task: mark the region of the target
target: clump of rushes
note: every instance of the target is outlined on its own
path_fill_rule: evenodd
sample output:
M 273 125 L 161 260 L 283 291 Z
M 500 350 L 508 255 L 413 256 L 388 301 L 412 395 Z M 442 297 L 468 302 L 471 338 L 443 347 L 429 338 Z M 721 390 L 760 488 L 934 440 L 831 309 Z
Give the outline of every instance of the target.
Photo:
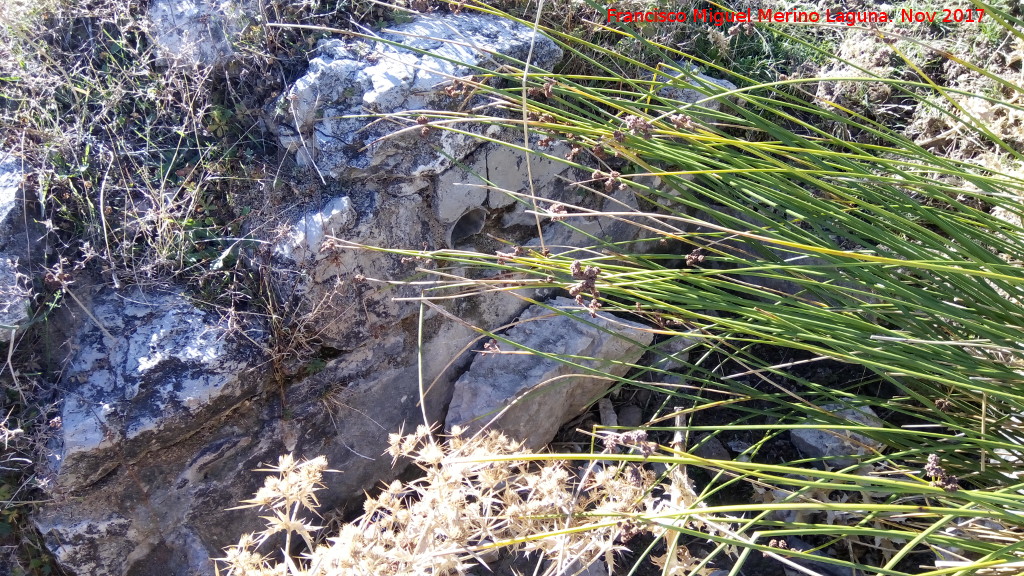
M 1024 524 L 1021 484 L 1024 349 L 1020 342 L 1024 296 L 1021 149 L 995 118 L 1018 118 L 1024 93 L 1019 74 L 997 59 L 972 60 L 972 52 L 880 26 L 911 76 L 880 78 L 848 61 L 864 85 L 885 84 L 902 110 L 935 110 L 952 133 L 986 151 L 975 156 L 951 155 L 932 142 L 901 131 L 902 122 L 885 122 L 813 96 L 816 84 L 836 80 L 795 73 L 780 82 L 761 82 L 730 67 L 632 36 L 648 49 L 642 61 L 613 48 L 586 44 L 553 25 L 542 31 L 579 59 L 594 50 L 598 72 L 578 77 L 530 67 L 507 79 L 524 90 L 480 89 L 506 109 L 477 121 L 551 137 L 551 125 L 571 149 L 565 160 L 596 186 L 578 186 L 580 200 L 543 198 L 536 209 L 554 225 L 571 226 L 585 220 L 637 226 L 642 242 L 594 236 L 580 246 L 547 245 L 551 254 L 510 259 L 491 254 L 445 251 L 429 254 L 440 263 L 422 300 L 436 307 L 458 295 L 492 291 L 486 272 L 512 271 L 540 285 L 571 275 L 563 285 L 584 306 L 593 296 L 604 312 L 643 321 L 664 336 L 695 340 L 679 369 L 641 368 L 622 377 L 606 376 L 620 392 L 638 386 L 666 399 L 649 421 L 664 422 L 677 412 L 687 421 L 671 427 L 695 435 L 719 435 L 735 460 L 694 459 L 683 449 L 649 459 L 708 471 L 689 499 L 718 514 L 716 547 L 681 573 L 699 576 L 715 561 L 746 573 L 751 550 L 811 561 L 810 554 L 758 544 L 798 535 L 842 572 L 896 575 L 1017 570 L 1024 559 L 1019 543 Z M 871 442 L 843 443 L 849 454 L 807 459 L 794 452 L 790 434 L 811 427 Z M 982 0 L 994 29 L 988 51 L 1020 50 L 1020 17 Z M 638 198 L 636 208 L 618 206 L 603 213 L 587 208 L 590 199 L 623 185 Z M 999 87 L 969 93 L 946 84 L 952 71 L 985 79 Z M 771 26 L 771 35 L 786 38 L 827 62 L 839 59 L 831 48 L 788 36 L 786 27 Z M 679 537 L 708 539 L 688 526 L 689 508 L 659 520 Z M 922 51 L 943 55 L 947 62 L 935 79 L 911 57 Z M 862 422 L 820 406 L 870 408 L 881 420 Z M 691 76 L 693 66 L 736 85 L 729 90 Z M 938 548 L 961 550 L 956 566 L 934 555 Z M 544 127 L 520 120 L 530 113 L 554 116 Z M 694 87 L 697 102 L 677 98 L 670 89 Z M 922 477 L 928 454 L 942 454 L 942 462 Z M 490 3 L 466 3 L 465 9 L 496 14 Z M 436 114 L 440 130 L 447 120 L 466 121 L 463 115 Z M 580 357 L 564 356 L 557 359 L 580 371 Z M 766 37 L 770 26 L 758 25 L 751 40 Z M 549 78 L 554 78 L 553 98 L 541 97 Z M 622 462 L 623 455 L 601 454 L 602 459 Z M 503 352 L 516 345 L 502 339 Z
M 615 563 L 614 549 L 637 530 L 635 525 L 616 519 L 634 516 L 650 504 L 654 474 L 636 465 L 604 466 L 580 480 L 563 461 L 551 459 L 531 463 L 538 457 L 498 433 L 490 432 L 471 437 L 458 430 L 442 445 L 422 426 L 412 435 L 391 434 L 389 454 L 394 458 L 411 458 L 423 471 L 423 478 L 405 484 L 396 480 L 365 502 L 362 517 L 341 527 L 338 535 L 315 544 L 309 535 L 318 528 L 301 519 L 300 511 L 311 514 L 327 463 L 321 458 L 301 463 L 286 455 L 270 471 L 276 472 L 246 505 L 271 510 L 264 533 L 246 535 L 219 560 L 229 576 L 250 576 L 274 574 L 300 574 L 304 576 L 367 575 L 466 574 L 472 567 L 494 561 L 500 548 L 512 553 L 539 552 L 549 560 L 545 574 L 558 574 L 574 563 L 577 569 L 600 560 Z M 280 532 L 287 534 L 280 562 L 258 551 L 269 537 Z M 301 555 L 289 554 L 292 533 L 306 541 L 308 550 Z

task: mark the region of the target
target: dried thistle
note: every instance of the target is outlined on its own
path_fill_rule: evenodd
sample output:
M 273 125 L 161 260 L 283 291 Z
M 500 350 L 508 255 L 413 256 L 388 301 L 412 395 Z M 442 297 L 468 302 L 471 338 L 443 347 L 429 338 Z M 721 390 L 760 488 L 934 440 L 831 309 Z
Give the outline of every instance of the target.
M 654 454 L 657 447 L 656 443 L 648 441 L 646 431 L 642 430 L 633 430 L 621 433 L 611 433 L 605 436 L 603 441 L 606 453 L 615 453 L 620 446 L 634 448 L 646 458 Z
M 446 444 L 438 443 L 422 425 L 411 435 L 391 435 L 392 453 L 410 456 L 425 472 L 424 478 L 406 483 L 395 481 L 384 487 L 379 495 L 366 499 L 361 518 L 341 526 L 334 537 L 309 544 L 309 552 L 275 563 L 257 550 L 267 537 L 263 534 L 245 536 L 220 559 L 231 576 L 294 574 L 304 576 L 326 576 L 336 574 L 410 575 L 415 574 L 467 574 L 491 551 L 504 546 L 516 553 L 538 552 L 554 558 L 568 549 L 583 566 L 605 557 L 605 552 L 639 532 L 644 527 L 634 521 L 608 525 L 605 516 L 629 517 L 650 508 L 654 474 L 638 466 L 606 467 L 589 479 L 585 491 L 578 484 L 582 481 L 562 462 L 552 461 L 539 465 L 514 456 L 525 453 L 521 445 L 493 431 L 470 436 L 456 426 Z M 269 518 L 278 528 L 306 533 L 316 529 L 296 518 L 281 523 L 276 516 Z M 285 475 L 300 470 L 322 471 L 322 465 L 301 465 L 286 457 L 278 467 Z M 317 476 L 310 485 L 307 477 L 305 487 L 310 490 L 320 482 Z M 540 539 L 529 536 L 542 533 L 554 534 Z

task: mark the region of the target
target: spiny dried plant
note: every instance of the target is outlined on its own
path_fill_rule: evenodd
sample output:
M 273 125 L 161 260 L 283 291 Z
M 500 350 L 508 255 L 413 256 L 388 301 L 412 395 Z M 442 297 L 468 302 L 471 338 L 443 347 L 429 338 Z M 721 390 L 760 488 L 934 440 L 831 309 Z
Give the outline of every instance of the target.
M 396 480 L 364 503 L 364 513 L 356 520 L 342 526 L 338 534 L 314 544 L 311 533 L 318 529 L 300 518 L 301 510 L 313 511 L 326 462 L 321 458 L 301 463 L 286 455 L 270 471 L 277 472 L 247 505 L 271 510 L 264 532 L 244 536 L 220 560 L 230 576 L 293 574 L 308 576 L 340 574 L 404 575 L 421 574 L 467 574 L 474 566 L 495 562 L 502 548 L 509 554 L 540 553 L 547 561 L 544 574 L 572 573 L 599 560 L 615 565 L 614 552 L 639 530 L 629 519 L 653 507 L 654 473 L 634 463 L 590 466 L 584 474 L 578 474 L 562 460 L 542 459 L 495 431 L 471 437 L 458 430 L 442 445 L 423 425 L 410 435 L 391 434 L 389 452 L 394 459 L 411 458 L 425 473 L 420 479 L 405 483 Z M 277 563 L 258 549 L 279 531 L 288 534 Z M 290 554 L 291 534 L 299 534 L 308 546 L 302 555 Z

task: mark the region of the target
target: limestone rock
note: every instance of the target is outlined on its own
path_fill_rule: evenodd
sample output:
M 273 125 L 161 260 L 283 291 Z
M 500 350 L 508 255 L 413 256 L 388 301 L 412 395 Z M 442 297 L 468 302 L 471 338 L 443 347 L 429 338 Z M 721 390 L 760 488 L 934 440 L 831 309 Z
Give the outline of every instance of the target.
M 209 557 L 248 526 L 242 516 L 224 511 L 251 491 L 252 445 L 259 445 L 258 426 L 242 427 L 245 417 L 232 421 L 232 412 L 237 412 L 261 391 L 268 369 L 262 355 L 241 335 L 229 336 L 226 321 L 195 308 L 179 292 L 160 293 L 137 290 L 123 294 L 103 292 L 92 299 L 90 315 L 83 314 L 75 343 L 77 350 L 61 382 L 65 393 L 61 416 L 62 426 L 52 444 L 50 459 L 39 466 L 53 499 L 33 518 L 61 564 L 77 573 L 101 575 L 146 574 L 147 566 L 159 566 L 160 573 L 185 575 L 210 568 Z M 282 449 L 276 446 L 255 454 L 266 457 Z M 163 556 L 174 556 L 175 562 L 164 561 Z M 81 289 L 79 299 L 89 300 Z
M 657 344 L 652 350 L 652 359 L 651 366 L 660 370 L 669 371 L 678 370 L 685 367 L 689 357 L 689 350 L 693 348 L 701 341 L 701 337 L 695 336 L 676 336 L 665 340 Z
M 31 293 L 28 284 L 29 267 L 33 261 L 40 261 L 43 255 L 41 247 L 34 247 L 35 241 L 41 234 L 32 223 L 25 210 L 27 202 L 22 185 L 25 175 L 20 162 L 16 157 L 0 152 L 0 342 L 10 341 L 12 331 L 28 322 Z
M 295 263 L 307 262 L 317 258 L 317 254 L 327 236 L 338 236 L 353 226 L 357 218 L 350 198 L 346 196 L 331 199 L 324 208 L 307 213 L 294 222 L 289 230 L 288 237 L 275 245 L 274 249 L 278 255 Z
M 165 574 L 175 576 L 213 573 L 212 559 L 244 533 L 261 529 L 261 521 L 253 510 L 228 510 L 251 496 L 263 479 L 255 470 L 289 452 L 301 457 L 326 456 L 333 469 L 341 470 L 317 496 L 325 510 L 346 506 L 382 481 L 390 481 L 401 472 L 384 453 L 389 433 L 413 429 L 424 420 L 441 421 L 448 402 L 461 351 L 477 337 L 471 329 L 435 314 L 425 319 L 424 363 L 425 405 L 421 410 L 415 322 L 398 323 L 356 349 L 328 361 L 316 374 L 289 384 L 284 392 L 269 384 L 269 360 L 246 341 L 266 342 L 266 336 L 254 332 L 236 339 L 226 338 L 225 324 L 214 315 L 200 312 L 176 293 L 125 296 L 105 292 L 86 302 L 100 325 L 85 317 L 77 339 L 81 343 L 65 379 L 64 422 L 46 478 L 52 498 L 33 518 L 61 565 L 77 573 L 100 576 Z M 488 311 L 474 311 L 468 299 L 455 312 L 492 323 L 522 308 L 521 300 L 503 293 Z
M 493 179 L 495 186 L 520 191 L 526 186 L 523 155 L 496 144 L 483 144 L 473 135 L 434 130 L 424 139 L 419 133 L 391 136 L 400 126 L 367 115 L 367 111 L 383 114 L 428 108 L 449 109 L 458 104 L 441 89 L 454 77 L 470 74 L 470 69 L 451 62 L 494 67 L 504 58 L 525 59 L 534 43 L 532 67 L 551 67 L 562 53 L 548 37 L 534 36 L 531 30 L 490 16 L 465 14 L 461 15 L 427 15 L 383 33 L 384 42 L 322 41 L 308 71 L 281 99 L 269 123 L 286 149 L 296 152 L 298 164 L 314 165 L 333 195 L 324 206 L 315 206 L 300 214 L 282 214 L 283 237 L 271 237 L 270 259 L 259 259 L 258 264 L 272 270 L 274 286 L 284 300 L 301 301 L 302 312 L 325 345 L 346 353 L 378 341 L 382 333 L 394 332 L 419 309 L 418 303 L 399 300 L 417 296 L 419 288 L 375 282 L 408 279 L 416 274 L 416 259 L 357 249 L 353 245 L 432 250 L 454 246 L 491 252 L 506 245 L 478 241 L 487 229 L 493 230 L 512 200 L 498 190 L 473 187 L 483 182 L 480 175 Z M 559 163 L 534 172 L 545 183 L 563 175 L 570 181 L 581 177 Z M 517 302 L 511 308 L 489 301 L 476 309 L 505 311 L 490 315 L 501 324 L 523 307 Z M 501 235 L 509 242 L 526 245 L 536 234 L 536 230 Z M 587 240 L 579 234 L 570 239 L 577 244 Z M 484 319 L 474 316 L 467 320 L 475 324 Z
M 468 371 L 457 381 L 446 421 L 448 429 L 457 425 L 478 428 L 486 425 L 493 426 L 514 438 L 525 441 L 528 447 L 537 448 L 550 442 L 560 426 L 597 399 L 612 384 L 611 380 L 594 375 L 592 371 L 604 371 L 620 377 L 629 369 L 621 363 L 635 362 L 654 337 L 640 325 L 599 313 L 596 318 L 590 318 L 587 311 L 577 310 L 567 315 L 557 314 L 545 307 L 534 305 L 523 313 L 518 324 L 507 331 L 504 336 L 526 348 L 553 355 L 572 356 L 581 367 L 533 355 L 497 353 L 476 356 Z M 578 308 L 572 299 L 558 298 L 551 302 L 552 307 L 564 310 Z M 509 344 L 502 344 L 503 351 L 511 352 Z
M 471 134 L 483 130 L 471 122 L 453 127 L 470 131 L 470 135 L 435 129 L 423 135 L 418 124 L 401 134 L 392 134 L 402 126 L 371 115 L 416 110 L 454 110 L 465 105 L 461 98 L 449 97 L 442 88 L 454 79 L 471 75 L 475 67 L 494 68 L 511 61 L 525 61 L 533 44 L 533 69 L 550 69 L 561 57 L 561 51 L 548 37 L 534 35 L 531 29 L 490 15 L 460 14 L 456 15 L 423 15 L 413 22 L 399 25 L 381 35 L 383 42 L 322 41 L 318 47 L 319 55 L 311 61 L 309 71 L 279 100 L 268 123 L 286 149 L 297 154 L 299 165 L 314 165 L 321 175 L 337 178 L 365 175 L 381 170 L 407 178 L 439 173 L 460 161 L 482 142 Z M 501 131 L 494 126 L 485 133 L 493 138 Z
M 660 96 L 690 105 L 693 109 L 698 111 L 697 116 L 701 116 L 700 108 L 717 111 L 721 109 L 721 103 L 715 93 L 735 90 L 738 86 L 727 80 L 714 78 L 698 72 L 696 67 L 684 60 L 676 64 L 680 71 L 668 69 L 654 76 L 656 82 L 671 82 L 670 85 L 662 87 L 658 92 Z
M 24 201 L 21 193 L 22 183 L 25 176 L 18 158 L 0 151 L 0 248 L 6 247 L 12 234 L 16 233 L 22 211 L 20 204 Z
M 29 319 L 30 292 L 21 280 L 22 277 L 17 266 L 17 261 L 0 256 L 0 342 L 6 342 L 10 340 L 12 331 L 15 331 Z
M 250 2 L 229 0 L 224 2 L 212 0 L 154 0 L 149 8 L 150 34 L 156 46 L 159 58 L 163 65 L 189 67 L 195 66 L 220 67 L 231 61 L 235 55 L 233 44 L 246 24 L 246 13 L 251 10 Z
M 857 462 L 856 457 L 872 454 L 883 447 L 882 443 L 860 434 L 842 430 L 828 430 L 824 427 L 820 429 L 795 429 L 790 432 L 791 440 L 795 447 L 808 458 L 829 458 L 825 464 L 835 469 L 850 466 Z M 831 412 L 838 418 L 861 424 L 872 426 L 881 426 L 882 422 L 870 407 L 847 408 L 838 404 L 830 404 L 819 407 L 824 411 Z M 807 425 L 815 422 L 807 420 Z
M 63 487 L 82 487 L 105 475 L 116 461 L 106 450 L 118 444 L 122 456 L 134 456 L 176 440 L 179 435 L 190 431 L 191 423 L 198 416 L 220 412 L 256 392 L 258 380 L 247 373 L 257 355 L 249 346 L 234 347 L 227 342 L 227 324 L 193 307 L 181 294 L 147 293 L 136 291 L 123 295 L 107 292 L 93 302 L 91 321 L 83 325 L 76 342 L 78 351 L 64 376 L 64 385 L 69 391 L 62 410 L 63 441 L 53 466 Z

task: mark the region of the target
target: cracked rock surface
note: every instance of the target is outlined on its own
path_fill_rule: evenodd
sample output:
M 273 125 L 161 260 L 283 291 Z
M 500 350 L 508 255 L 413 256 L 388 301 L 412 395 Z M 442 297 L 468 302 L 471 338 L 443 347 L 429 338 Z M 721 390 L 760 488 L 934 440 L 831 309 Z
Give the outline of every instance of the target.
M 284 148 L 296 153 L 299 165 L 313 165 L 322 176 L 353 177 L 380 170 L 413 178 L 444 171 L 481 144 L 474 136 L 440 129 L 425 139 L 416 124 L 399 136 L 392 135 L 403 124 L 372 117 L 395 112 L 461 109 L 468 103 L 444 93 L 443 87 L 455 79 L 471 75 L 476 67 L 493 70 L 506 63 L 524 62 L 533 46 L 532 68 L 549 69 L 563 56 L 561 51 L 547 36 L 535 35 L 529 28 L 504 21 L 495 16 L 472 14 L 426 15 L 382 33 L 380 42 L 353 42 L 335 39 L 322 41 L 306 75 L 299 79 L 272 111 L 272 123 Z M 478 133 L 481 129 L 469 122 L 453 127 Z
M 495 427 L 532 448 L 539 448 L 551 442 L 560 426 L 599 398 L 615 381 L 594 376 L 591 370 L 622 376 L 652 342 L 653 334 L 641 325 L 600 313 L 590 319 L 587 310 L 580 310 L 573 299 L 557 298 L 550 302 L 550 307 L 565 310 L 577 309 L 569 316 L 555 313 L 547 307 L 535 305 L 524 311 L 518 324 L 507 331 L 504 337 L 525 347 L 542 353 L 572 357 L 579 367 L 553 359 L 515 353 L 511 345 L 502 344 L 502 351 L 478 355 L 468 370 L 457 382 L 446 422 L 448 430 L 457 425 L 477 429 L 484 426 Z

